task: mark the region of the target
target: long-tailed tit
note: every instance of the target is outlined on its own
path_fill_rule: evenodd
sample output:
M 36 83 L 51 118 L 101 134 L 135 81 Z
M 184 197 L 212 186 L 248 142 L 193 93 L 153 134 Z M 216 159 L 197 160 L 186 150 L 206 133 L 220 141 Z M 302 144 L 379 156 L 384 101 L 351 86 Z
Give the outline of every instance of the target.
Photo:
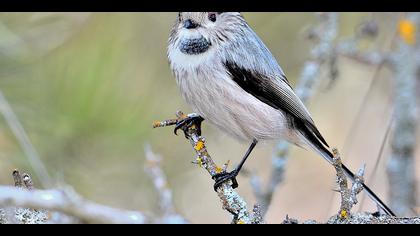
M 238 139 L 252 143 L 242 160 L 235 170 L 229 173 L 222 173 L 215 176 L 215 189 L 222 183 L 230 179 L 233 183 L 233 187 L 237 187 L 236 177 L 245 161 L 259 140 L 273 140 L 284 139 L 295 145 L 312 149 L 331 164 L 333 156 L 328 149 L 328 145 L 317 128 L 310 114 L 305 106 L 294 92 L 279 64 L 261 40 L 251 28 L 239 12 L 181 12 L 178 16 L 170 34 L 168 50 L 168 59 L 183 97 L 198 116 L 190 119 L 199 123 L 204 119 L 223 131 Z M 365 189 L 370 197 L 389 215 L 394 215 L 390 209 L 378 198 L 374 192 L 364 185 Z M 342 165 L 346 173 L 354 182 L 354 175 L 348 168 Z

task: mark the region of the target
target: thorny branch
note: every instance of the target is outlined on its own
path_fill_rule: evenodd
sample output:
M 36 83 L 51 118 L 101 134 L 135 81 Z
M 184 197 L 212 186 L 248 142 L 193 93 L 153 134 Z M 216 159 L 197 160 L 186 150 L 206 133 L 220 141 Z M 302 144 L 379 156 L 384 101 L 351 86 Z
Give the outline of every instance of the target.
M 340 189 L 341 199 L 341 205 L 339 213 L 340 218 L 349 218 L 351 208 L 357 203 L 357 196 L 363 189 L 363 184 L 364 180 L 363 177 L 365 170 L 365 165 L 361 168 L 360 168 L 358 172 L 355 176 L 355 180 L 351 188 L 348 188 L 347 178 L 343 169 L 340 155 L 335 147 L 333 150 L 334 157 L 333 158 L 333 164 L 337 173 L 337 178 L 336 182 L 338 183 Z
M 394 217 L 386 215 L 381 215 L 374 213 L 362 212 L 352 213 L 350 212 L 353 206 L 358 203 L 357 199 L 357 195 L 363 191 L 363 185 L 364 181 L 363 177 L 365 170 L 365 165 L 363 165 L 355 176 L 355 181 L 349 189 L 347 178 L 343 169 L 340 155 L 335 147 L 333 151 L 334 156 L 333 161 L 337 176 L 336 181 L 339 186 L 339 190 L 341 197 L 341 205 L 338 214 L 332 216 L 325 224 L 420 224 L 420 217 L 414 217 L 410 218 L 402 217 Z M 298 224 L 299 221 L 291 218 L 287 215 L 285 221 L 284 219 L 283 224 Z M 302 223 L 305 224 L 316 224 L 320 223 L 313 220 L 307 220 Z
M 217 189 L 217 193 L 222 203 L 223 209 L 232 214 L 233 218 L 232 223 L 238 224 L 239 223 L 262 223 L 262 217 L 259 206 L 255 206 L 251 214 L 247 209 L 247 204 L 237 192 L 231 187 L 231 183 L 225 182 Z M 212 177 L 219 173 L 226 170 L 228 163 L 225 164 L 221 167 L 216 164 L 209 154 L 205 145 L 205 138 L 198 135 L 198 131 L 196 125 L 187 126 L 186 133 L 188 138 L 195 151 L 197 156 L 193 163 L 195 163 L 206 170 Z M 173 125 L 180 121 L 189 117 L 180 111 L 176 113 L 177 118 L 160 122 L 155 122 L 153 127 L 163 127 Z

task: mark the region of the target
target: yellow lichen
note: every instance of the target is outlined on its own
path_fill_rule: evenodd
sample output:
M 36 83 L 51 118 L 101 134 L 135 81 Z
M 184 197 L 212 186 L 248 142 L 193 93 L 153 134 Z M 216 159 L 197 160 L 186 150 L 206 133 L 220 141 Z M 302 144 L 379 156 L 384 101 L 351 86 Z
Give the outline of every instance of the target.
M 246 223 L 242 220 L 240 220 L 236 223 L 239 224 L 244 224 Z
M 215 170 L 217 174 L 218 173 L 221 173 L 223 170 L 223 168 L 217 166 Z
M 404 19 L 406 20 L 400 20 L 398 26 L 399 35 L 406 43 L 411 45 L 415 43 L 416 26 L 415 25 L 412 21 L 408 20 Z
M 161 126 L 161 122 L 159 121 L 154 121 L 153 124 L 153 128 L 155 128 Z
M 201 168 L 202 166 L 203 163 L 201 158 L 199 157 L 197 157 L 196 162 Z
M 201 140 L 200 139 L 194 147 L 195 150 L 200 151 L 204 146 L 204 142 Z
M 340 213 L 340 218 L 348 218 L 348 214 L 346 210 L 344 209 L 342 209 Z

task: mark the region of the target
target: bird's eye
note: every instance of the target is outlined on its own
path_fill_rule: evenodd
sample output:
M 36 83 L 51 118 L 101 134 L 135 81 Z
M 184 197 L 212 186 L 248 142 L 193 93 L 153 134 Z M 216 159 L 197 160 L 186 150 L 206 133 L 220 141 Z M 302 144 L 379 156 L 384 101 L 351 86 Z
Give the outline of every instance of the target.
M 208 15 L 208 19 L 213 22 L 216 22 L 216 13 L 214 12 L 210 12 Z

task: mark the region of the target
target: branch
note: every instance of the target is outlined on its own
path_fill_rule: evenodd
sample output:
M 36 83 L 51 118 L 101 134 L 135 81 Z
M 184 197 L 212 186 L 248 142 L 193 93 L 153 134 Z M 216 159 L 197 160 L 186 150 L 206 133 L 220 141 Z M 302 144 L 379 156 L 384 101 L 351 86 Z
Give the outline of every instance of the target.
M 33 187 L 31 177 L 25 173 L 21 175 L 19 171 L 15 170 L 12 175 L 15 183 L 15 187 L 7 186 L 0 186 L 0 206 L 6 207 L 4 210 L 0 209 L 0 223 L 42 223 L 55 222 L 54 217 L 48 217 L 46 210 L 63 213 L 70 216 L 87 223 L 119 223 L 132 224 L 147 223 L 152 221 L 142 213 L 134 211 L 128 211 L 114 208 L 95 203 L 84 199 L 77 194 L 70 188 L 58 190 L 59 189 L 47 190 L 34 190 Z M 62 223 L 64 217 L 60 216 L 57 223 Z M 19 208 L 13 209 L 9 206 L 14 206 Z
M 140 224 L 150 222 L 150 219 L 142 213 L 134 211 L 128 211 L 110 207 L 92 202 L 84 199 L 70 189 L 62 190 L 31 190 L 33 191 L 7 186 L 0 186 L 0 206 L 13 206 L 36 209 L 41 209 L 61 212 L 79 219 L 87 223 L 109 223 L 132 224 Z
M 217 188 L 217 194 L 222 204 L 222 208 L 232 214 L 233 218 L 232 223 L 238 224 L 245 223 L 247 224 L 252 223 L 262 223 L 262 218 L 258 206 L 255 206 L 252 213 L 248 212 L 246 203 L 231 186 L 231 183 L 227 182 Z M 210 175 L 212 177 L 221 172 L 227 170 L 228 162 L 221 167 L 217 166 L 206 149 L 204 137 L 198 135 L 198 131 L 196 125 L 190 125 L 185 131 L 188 138 L 196 153 L 197 157 L 193 162 L 206 170 Z M 179 110 L 176 114 L 177 118 L 155 123 L 153 125 L 154 128 L 174 125 L 178 122 L 188 117 Z
M 420 34 L 416 33 L 416 27 L 420 27 L 420 13 L 409 13 L 406 19 L 402 19 L 399 23 L 399 37 L 397 50 L 394 53 L 393 64 L 395 69 L 394 71 L 395 95 L 393 116 L 394 118 L 394 130 L 391 141 L 391 157 L 387 166 L 387 170 L 389 185 L 389 193 L 391 206 L 398 215 L 409 215 L 413 213 L 413 209 L 416 205 L 416 181 L 415 162 L 416 134 L 418 118 L 418 110 L 416 87 L 417 74 L 420 70 L 420 60 L 419 56 L 420 50 L 420 44 L 414 41 L 419 38 Z
M 343 169 L 341 158 L 336 147 L 333 150 L 334 157 L 333 158 L 333 164 L 336 170 L 337 174 L 337 178 L 336 182 L 339 184 L 341 197 L 341 205 L 339 213 L 339 217 L 342 219 L 346 219 L 349 218 L 351 208 L 358 202 L 356 197 L 363 189 L 363 184 L 364 180 L 363 177 L 365 169 L 365 165 L 361 168 L 360 168 L 358 172 L 355 176 L 355 180 L 350 190 L 348 187 L 347 178 Z
M 153 219 L 140 212 L 122 210 L 95 203 L 84 199 L 77 194 L 70 188 L 64 189 L 42 190 L 34 190 L 31 177 L 27 173 L 21 174 L 16 170 L 12 173 L 15 187 L 0 186 L 0 205 L 5 208 L 0 210 L 0 223 L 33 223 L 37 224 L 48 223 L 76 223 L 80 222 L 89 223 L 125 223 L 123 224 L 156 223 L 176 224 L 189 223 L 183 217 L 176 213 L 172 203 L 171 192 L 166 184 L 166 176 L 160 168 L 159 163 L 160 157 L 153 153 L 150 146 L 146 146 L 146 157 L 148 162 L 145 166 L 145 171 L 153 178 L 155 187 L 159 193 L 159 201 L 161 208 L 162 216 Z M 50 215 L 46 210 L 53 212 Z M 18 208 L 10 207 L 14 206 Z
M 161 168 L 160 164 L 162 157 L 153 152 L 150 145 L 145 145 L 145 154 L 147 162 L 144 168 L 146 173 L 152 178 L 155 188 L 158 193 L 160 210 L 162 217 L 156 222 L 171 224 L 184 224 L 189 222 L 180 215 L 176 213 L 172 198 L 172 192 L 168 186 L 168 182 L 165 174 Z
M 411 218 L 401 217 L 402 218 L 385 215 L 381 215 L 376 213 L 360 212 L 350 214 L 351 209 L 357 202 L 357 196 L 363 189 L 363 177 L 365 169 L 365 165 L 360 169 L 355 177 L 355 180 L 351 188 L 348 188 L 347 178 L 343 169 L 340 155 L 337 149 L 333 148 L 333 155 L 334 153 L 333 164 L 337 173 L 337 177 L 336 181 L 340 189 L 339 191 L 341 195 L 341 205 L 338 214 L 332 216 L 325 224 L 420 224 L 420 217 L 413 217 Z M 299 224 L 299 221 L 291 218 L 287 215 L 285 221 L 284 219 L 283 224 Z M 305 224 L 318 224 L 321 223 L 314 220 L 307 220 L 302 223 Z

